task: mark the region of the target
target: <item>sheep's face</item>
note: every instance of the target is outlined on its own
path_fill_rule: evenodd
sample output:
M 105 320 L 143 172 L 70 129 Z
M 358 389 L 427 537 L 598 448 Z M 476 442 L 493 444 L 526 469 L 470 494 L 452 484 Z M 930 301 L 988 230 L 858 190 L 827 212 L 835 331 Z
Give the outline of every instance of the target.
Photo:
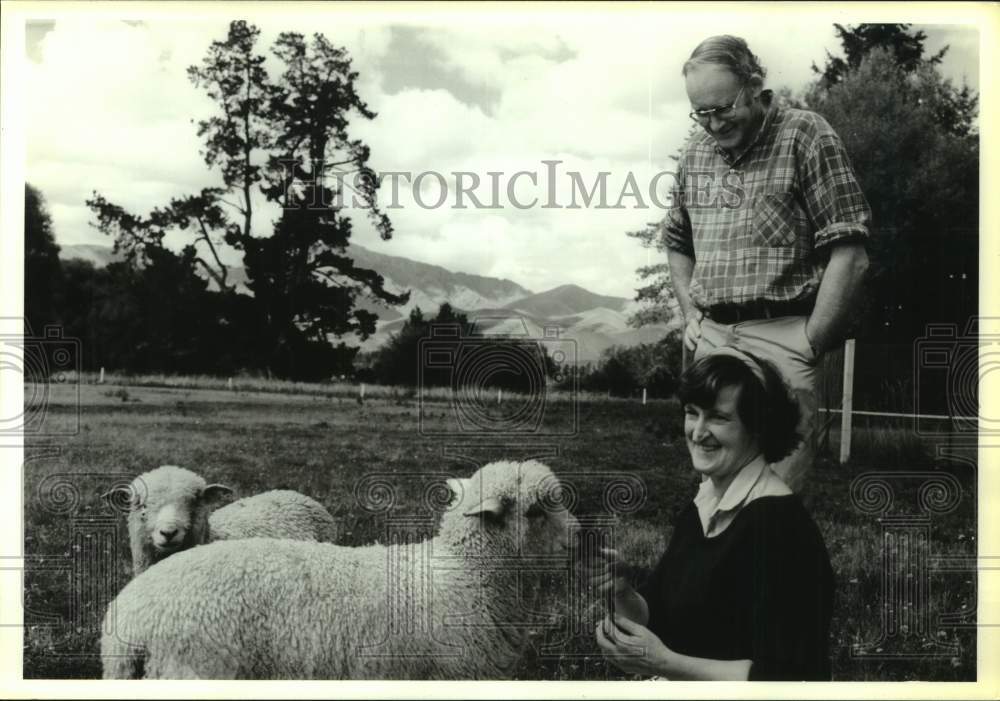
M 534 461 L 519 463 L 500 462 L 486 465 L 470 478 L 462 480 L 449 480 L 449 485 L 455 495 L 448 519 L 442 523 L 442 531 L 460 539 L 468 547 L 473 546 L 473 555 L 568 557 L 575 542 L 575 533 L 579 525 L 576 519 L 567 509 L 568 495 L 559 481 L 549 468 Z M 477 544 L 482 552 L 475 552 Z
M 207 484 L 203 478 L 187 470 L 172 466 L 164 466 L 137 477 L 127 490 L 128 494 L 130 532 L 133 538 L 139 537 L 153 549 L 159 559 L 175 552 L 208 541 L 208 515 L 223 497 L 232 493 L 230 488 L 217 484 Z

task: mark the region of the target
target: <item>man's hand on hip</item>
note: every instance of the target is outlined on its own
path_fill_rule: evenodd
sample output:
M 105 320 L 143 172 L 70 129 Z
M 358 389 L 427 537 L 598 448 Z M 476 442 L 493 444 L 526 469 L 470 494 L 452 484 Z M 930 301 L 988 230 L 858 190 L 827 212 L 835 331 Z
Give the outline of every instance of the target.
M 806 336 L 817 356 L 841 343 L 852 312 L 855 308 L 854 303 L 861 289 L 869 263 L 863 242 L 848 242 L 833 245 L 829 255 L 829 260 L 818 291 L 814 309 L 807 322 L 805 329 Z
M 684 343 L 686 348 L 691 351 L 695 351 L 701 336 L 701 320 L 703 316 L 699 311 L 691 317 L 687 322 L 684 335 Z
M 814 355 L 818 358 L 825 351 L 825 347 L 816 342 L 815 332 L 810 330 L 810 323 L 811 319 L 807 318 L 805 325 L 804 331 L 806 339 L 810 346 Z

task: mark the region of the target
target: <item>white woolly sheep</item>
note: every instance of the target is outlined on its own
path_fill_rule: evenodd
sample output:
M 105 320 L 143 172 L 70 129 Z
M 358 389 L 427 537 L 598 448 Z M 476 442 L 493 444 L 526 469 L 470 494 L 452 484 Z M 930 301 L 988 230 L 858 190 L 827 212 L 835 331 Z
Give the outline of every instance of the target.
M 442 516 L 437 535 L 424 542 L 356 547 L 267 539 L 214 543 L 179 554 L 131 581 L 110 605 L 104 623 L 101 649 L 104 678 L 491 679 L 509 677 L 527 647 L 530 627 L 551 622 L 561 596 L 540 586 L 561 573 L 568 589 L 577 520 L 558 503 L 560 484 L 547 466 L 533 461 L 491 463 L 468 479 L 447 481 L 456 496 Z
M 213 541 L 265 537 L 313 541 L 333 541 L 336 537 L 336 521 L 323 506 L 311 498 L 294 491 L 276 490 L 241 499 L 212 512 L 223 498 L 233 493 L 232 488 L 219 484 L 207 484 L 204 478 L 188 470 L 175 466 L 162 466 L 135 478 L 131 484 L 110 490 L 105 496 L 129 501 L 128 526 L 134 576 L 139 574 L 155 563 L 183 550 Z

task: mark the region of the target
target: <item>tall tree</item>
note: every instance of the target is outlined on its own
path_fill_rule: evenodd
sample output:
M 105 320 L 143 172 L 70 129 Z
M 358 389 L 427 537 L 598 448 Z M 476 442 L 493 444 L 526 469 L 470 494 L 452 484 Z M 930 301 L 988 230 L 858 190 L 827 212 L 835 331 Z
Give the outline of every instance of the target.
M 873 213 L 872 234 L 869 248 L 872 264 L 868 302 L 873 306 L 866 320 L 866 336 L 907 342 L 921 335 L 927 322 L 963 322 L 977 311 L 979 150 L 972 114 L 964 116 L 964 123 L 941 126 L 941 116 L 954 93 L 951 84 L 942 78 L 930 61 L 910 72 L 888 49 L 876 48 L 831 88 L 813 90 L 809 104 L 826 117 L 843 139 Z
M 927 381 L 926 371 L 912 364 L 914 343 L 928 333 L 930 324 L 955 324 L 960 335 L 978 311 L 979 198 L 979 148 L 976 115 L 978 96 L 966 86 L 959 89 L 942 77 L 937 68 L 939 55 L 922 60 L 922 36 L 916 34 L 902 57 L 894 45 L 872 47 L 832 85 L 820 79 L 807 96 L 810 105 L 825 116 L 842 137 L 873 212 L 869 252 L 871 267 L 857 333 L 862 346 L 856 361 L 856 397 L 867 408 L 886 406 L 887 396 L 894 410 L 910 404 L 889 388 L 909 386 L 916 378 L 926 380 L 913 388 L 921 409 L 944 412 L 948 409 L 946 391 Z
M 234 291 L 221 250 L 227 246 L 242 256 L 264 338 L 262 362 L 277 373 L 296 374 L 296 354 L 322 355 L 314 344 L 328 344 L 330 338 L 354 334 L 364 340 L 374 331 L 375 316 L 354 306 L 359 295 L 390 304 L 406 303 L 407 296 L 390 293 L 377 272 L 356 267 L 346 252 L 353 226 L 344 206 L 348 190 L 355 208 L 365 210 L 383 239 L 391 238 L 392 225 L 376 203 L 378 180 L 368 164 L 370 151 L 362 141 L 350 138 L 348 129 L 352 115 L 372 120 L 376 116 L 359 97 L 355 85 L 358 76 L 346 51 L 317 33 L 309 43 L 298 33 L 281 33 L 272 50 L 285 69 L 276 82 L 270 79 L 256 50 L 259 29 L 242 21 L 232 22 L 225 40 L 213 42 L 201 65 L 189 68 L 189 78 L 215 102 L 218 113 L 198 123 L 206 165 L 220 173 L 223 186 L 204 188 L 199 194 L 177 199 L 143 217 L 129 213 L 96 193 L 88 203 L 97 215 L 97 227 L 115 236 L 116 246 L 132 259 L 151 247 L 160 247 L 168 229 L 189 230 L 198 253 L 191 260 L 204 269 L 222 291 Z M 262 201 L 282 209 L 270 235 L 256 231 L 255 216 Z
M 356 113 L 369 120 L 376 116 L 359 97 L 353 82 L 357 79 L 346 51 L 317 34 L 309 44 L 300 33 L 281 33 L 273 50 L 286 67 L 282 79 L 270 92 L 269 115 L 282 128 L 273 130 L 272 151 L 265 171 L 263 192 L 269 200 L 279 203 L 283 211 L 270 237 L 244 241 L 245 260 L 251 288 L 261 301 L 266 326 L 270 329 L 274 355 L 294 364 L 292 339 L 302 337 L 312 344 L 326 344 L 328 337 L 354 333 L 364 340 L 375 330 L 376 315 L 353 306 L 356 297 L 368 294 L 391 304 L 405 303 L 407 297 L 385 291 L 383 278 L 373 271 L 356 267 L 346 252 L 352 229 L 351 219 L 344 215 L 344 199 L 349 188 L 352 199 L 366 209 L 384 239 L 391 238 L 392 228 L 387 216 L 379 211 L 375 200 L 377 181 L 368 165 L 369 149 L 363 142 L 348 137 L 348 115 Z
M 887 53 L 891 62 L 902 74 L 915 77 L 924 87 L 934 93 L 927 98 L 934 104 L 935 121 L 939 129 L 960 136 L 965 136 L 975 132 L 975 122 L 978 106 L 978 95 L 966 85 L 959 88 L 938 77 L 927 81 L 928 72 L 939 65 L 949 50 L 947 45 L 931 56 L 925 55 L 926 34 L 921 31 L 912 32 L 910 24 L 862 24 L 855 26 L 835 24 L 835 30 L 844 51 L 845 59 L 833 56 L 828 51 L 826 65 L 821 69 L 813 63 L 812 71 L 820 76 L 809 92 L 808 99 L 811 105 L 821 103 L 826 93 L 841 82 L 852 72 L 858 71 L 865 59 L 875 51 Z
M 272 147 L 275 138 L 273 121 L 268 114 L 268 106 L 276 88 L 270 82 L 264 66 L 265 58 L 256 53 L 256 43 L 260 33 L 258 28 L 242 20 L 231 22 L 226 40 L 213 41 L 201 65 L 188 67 L 188 76 L 194 85 L 203 89 L 218 108 L 218 113 L 198 123 L 198 135 L 204 139 L 203 159 L 210 168 L 218 168 L 225 188 L 211 192 L 219 200 L 229 205 L 241 221 L 237 223 L 219 222 L 225 234 L 225 243 L 238 248 L 253 235 L 254 191 L 262 177 L 259 155 Z M 238 197 L 236 202 L 227 201 L 222 195 Z
M 44 327 L 57 321 L 55 302 L 61 280 L 60 247 L 56 244 L 51 219 L 42 194 L 30 184 L 25 185 L 24 265 L 25 283 L 25 317 L 31 332 L 37 334 L 44 333 Z
M 933 65 L 940 63 L 947 51 L 947 46 L 931 57 L 924 58 L 924 43 L 927 35 L 921 31 L 911 33 L 909 24 L 861 24 L 854 27 L 834 23 L 835 31 L 845 53 L 845 60 L 834 56 L 827 51 L 827 62 L 822 70 L 813 63 L 812 68 L 813 72 L 821 75 L 820 82 L 824 88 L 828 88 L 840 82 L 849 71 L 856 70 L 867 55 L 876 48 L 884 49 L 891 52 L 895 64 L 907 72 L 912 72 L 925 63 Z

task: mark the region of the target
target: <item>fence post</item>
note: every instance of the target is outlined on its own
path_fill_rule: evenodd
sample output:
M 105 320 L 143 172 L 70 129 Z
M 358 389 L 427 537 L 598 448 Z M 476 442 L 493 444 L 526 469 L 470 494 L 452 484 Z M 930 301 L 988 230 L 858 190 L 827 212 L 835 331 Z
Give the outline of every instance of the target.
M 103 384 L 105 381 L 105 368 L 102 366 L 100 369 L 100 373 L 99 377 L 98 384 Z
M 644 387 L 642 391 L 642 405 L 645 406 L 647 402 L 647 389 Z
M 845 341 L 844 354 L 844 369 L 840 453 L 839 460 L 841 464 L 845 463 L 850 459 L 853 400 L 853 387 L 854 365 L 855 339 L 849 339 Z
M 233 389 L 233 379 L 231 376 L 227 381 L 227 386 L 228 390 L 232 391 Z
M 502 388 L 498 388 L 497 395 L 497 405 L 501 404 L 502 400 Z
M 365 396 L 365 383 L 361 382 L 360 387 L 359 397 L 363 400 Z

